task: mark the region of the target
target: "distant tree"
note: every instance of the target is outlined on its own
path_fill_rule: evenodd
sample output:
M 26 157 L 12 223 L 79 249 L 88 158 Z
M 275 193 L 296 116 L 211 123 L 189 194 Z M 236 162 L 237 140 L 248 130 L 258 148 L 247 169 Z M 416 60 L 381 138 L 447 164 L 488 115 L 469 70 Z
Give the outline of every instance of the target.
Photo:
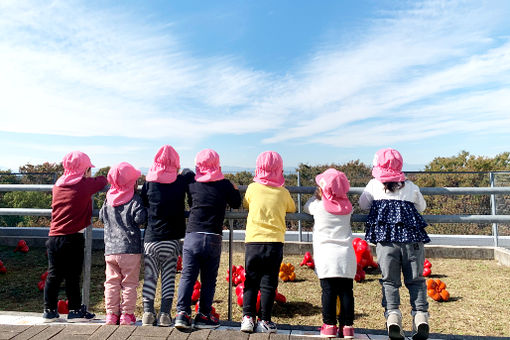
M 0 170 L 0 184 L 18 184 L 19 182 L 19 178 L 15 175 L 14 175 L 10 169 L 8 170 Z
M 29 163 L 24 165 L 19 168 L 19 172 L 24 174 L 26 174 L 22 176 L 21 182 L 24 184 L 51 184 L 55 183 L 56 179 L 62 175 L 64 171 L 62 163 L 52 163 L 47 162 L 37 165 L 33 165 Z M 40 174 L 33 174 L 38 173 Z

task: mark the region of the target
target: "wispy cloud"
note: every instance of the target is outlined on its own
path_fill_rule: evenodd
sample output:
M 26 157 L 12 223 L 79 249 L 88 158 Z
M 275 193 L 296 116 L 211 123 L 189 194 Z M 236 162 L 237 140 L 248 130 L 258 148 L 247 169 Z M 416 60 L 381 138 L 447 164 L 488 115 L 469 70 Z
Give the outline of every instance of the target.
M 173 23 L 153 24 L 149 19 L 127 12 L 95 10 L 81 2 L 55 1 L 49 3 L 6 1 L 0 3 L 0 93 L 1 131 L 76 136 L 109 136 L 147 138 L 171 138 L 196 140 L 214 135 L 264 133 L 264 143 L 276 143 L 285 141 L 318 143 L 336 146 L 362 146 L 377 145 L 383 137 L 387 144 L 443 135 L 452 131 L 463 132 L 500 129 L 508 120 L 510 69 L 510 37 L 497 35 L 510 13 L 507 2 L 483 2 L 433 1 L 407 4 L 405 9 L 380 12 L 376 18 L 365 22 L 366 29 L 346 39 L 320 41 L 307 59 L 299 55 L 299 64 L 293 64 L 284 76 L 253 68 L 235 55 L 194 55 L 173 31 Z

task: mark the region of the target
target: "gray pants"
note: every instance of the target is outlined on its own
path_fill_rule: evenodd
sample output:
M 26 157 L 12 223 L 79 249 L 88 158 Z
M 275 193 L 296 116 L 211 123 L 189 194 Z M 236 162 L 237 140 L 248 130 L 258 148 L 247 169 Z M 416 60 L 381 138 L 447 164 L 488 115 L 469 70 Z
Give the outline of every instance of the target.
M 385 309 L 386 313 L 393 310 L 398 310 L 400 305 L 400 300 L 399 289 L 402 285 L 401 280 L 401 272 L 403 273 L 405 285 L 409 291 L 413 316 L 417 311 L 428 312 L 427 290 L 425 280 L 423 276 L 424 252 L 424 247 L 423 243 L 389 243 L 383 242 L 377 244 L 376 248 L 377 258 L 382 274 L 380 281 L 382 288 L 382 305 Z

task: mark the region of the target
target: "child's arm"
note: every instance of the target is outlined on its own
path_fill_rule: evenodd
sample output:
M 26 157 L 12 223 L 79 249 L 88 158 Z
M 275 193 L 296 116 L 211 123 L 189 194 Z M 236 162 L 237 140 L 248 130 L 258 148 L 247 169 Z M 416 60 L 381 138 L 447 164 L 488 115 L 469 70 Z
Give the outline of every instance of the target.
M 423 196 L 420 191 L 419 187 L 415 185 L 415 197 L 414 204 L 418 212 L 422 213 L 426 208 L 426 202 Z
M 240 191 L 236 185 L 230 181 L 230 186 L 227 198 L 227 202 L 230 207 L 234 209 L 235 209 L 239 208 L 242 202 Z
M 99 176 L 95 177 L 91 177 L 85 178 L 87 181 L 87 188 L 89 192 L 90 196 L 100 191 L 105 188 L 105 187 L 108 183 L 107 178 L 104 176 Z
M 133 208 L 133 219 L 137 226 L 141 226 L 147 222 L 147 209 L 142 205 L 140 201 L 136 200 L 134 205 Z
M 148 193 L 147 195 L 148 187 L 147 189 L 148 183 L 149 182 L 145 182 L 142 187 L 142 189 L 140 195 L 142 202 L 145 207 L 147 207 L 149 206 L 148 197 Z
M 371 206 L 374 198 L 370 190 L 372 186 L 371 183 L 373 182 L 369 182 L 363 192 L 360 196 L 359 201 L 359 205 L 362 210 L 366 210 L 370 209 Z
M 296 211 L 296 208 L 295 203 L 287 189 L 287 207 L 286 212 L 288 213 L 292 213 Z
M 105 199 L 101 208 L 99 212 L 99 218 L 98 216 L 99 221 L 103 223 L 104 225 L 104 211 L 106 208 L 106 199 Z
M 243 198 L 243 206 L 245 209 L 249 209 L 250 198 L 251 194 L 251 187 L 249 184 Z
M 303 208 L 303 211 L 306 213 L 311 214 L 310 210 L 310 206 L 311 204 L 316 198 L 312 196 L 306 203 Z

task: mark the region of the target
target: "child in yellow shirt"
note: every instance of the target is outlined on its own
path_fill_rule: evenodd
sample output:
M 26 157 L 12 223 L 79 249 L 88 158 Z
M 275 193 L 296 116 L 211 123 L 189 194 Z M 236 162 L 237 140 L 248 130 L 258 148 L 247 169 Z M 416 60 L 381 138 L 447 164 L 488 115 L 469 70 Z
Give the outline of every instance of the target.
M 256 306 L 258 291 L 261 291 L 260 304 L 260 314 L 261 320 L 257 323 L 256 332 L 275 333 L 277 329 L 275 324 L 271 320 L 271 314 L 278 282 L 278 273 L 283 257 L 283 246 L 286 227 L 285 222 L 286 212 L 295 212 L 295 204 L 288 190 L 284 188 L 283 163 L 281 156 L 277 153 L 272 151 L 267 151 L 259 155 L 256 162 L 256 170 L 254 180 L 248 187 L 243 200 L 243 206 L 249 210 L 246 227 L 245 246 L 245 261 L 246 279 L 244 284 L 243 307 L 243 318 L 241 326 L 241 332 L 253 333 L 255 326 Z

